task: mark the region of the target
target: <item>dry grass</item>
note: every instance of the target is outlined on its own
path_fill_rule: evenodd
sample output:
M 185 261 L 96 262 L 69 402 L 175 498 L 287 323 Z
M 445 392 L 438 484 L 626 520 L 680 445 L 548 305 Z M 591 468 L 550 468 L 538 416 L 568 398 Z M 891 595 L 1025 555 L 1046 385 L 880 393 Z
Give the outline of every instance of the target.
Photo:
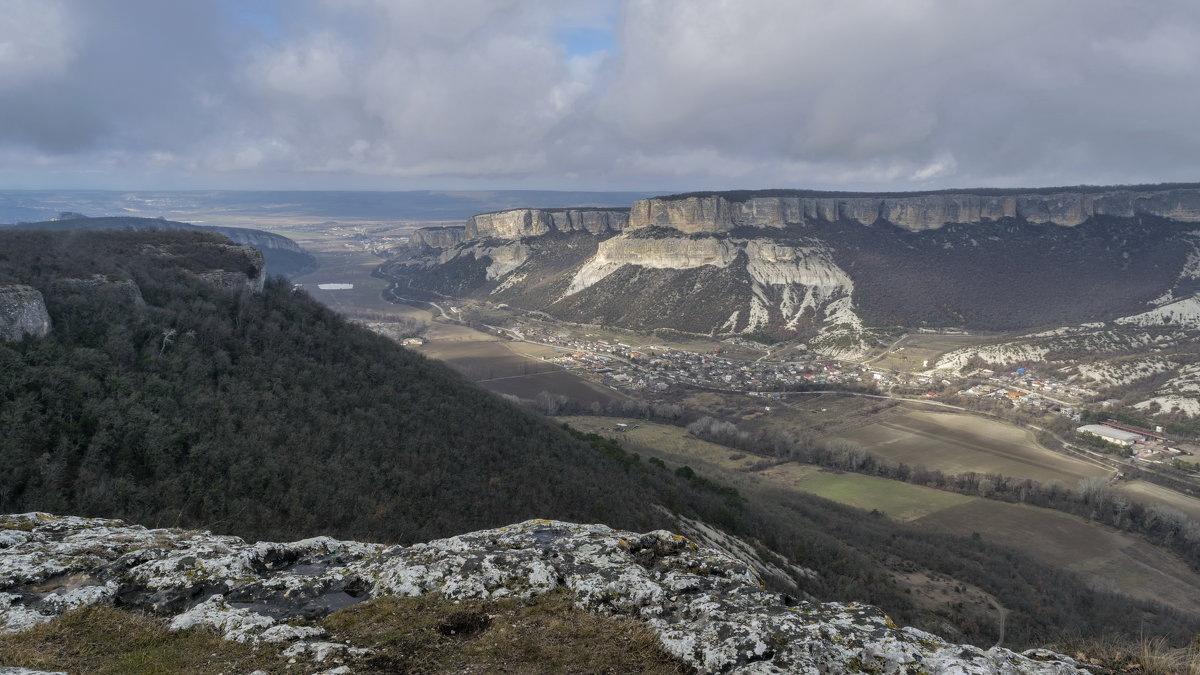
M 1083 662 L 1100 667 L 1102 673 L 1137 673 L 1141 675 L 1200 675 L 1200 635 L 1192 646 L 1185 648 L 1173 648 L 1160 638 L 1146 638 L 1136 639 L 1123 636 L 1114 636 L 1107 638 L 1063 638 L 1047 647 L 1053 650 L 1067 654 Z
M 575 609 L 565 595 L 556 593 L 531 600 L 473 601 L 450 601 L 434 595 L 411 598 L 385 597 L 348 608 L 330 616 L 323 622 L 335 638 L 377 650 L 375 654 L 357 667 L 355 672 L 456 673 L 672 673 L 689 672 L 685 666 L 662 650 L 653 631 L 637 620 L 601 617 Z
M 217 634 L 205 630 L 169 631 L 163 619 L 106 607 L 89 607 L 65 614 L 53 621 L 17 635 L 0 635 L 0 665 L 73 673 L 166 675 L 176 673 L 250 672 L 256 669 L 279 670 L 284 665 L 272 647 L 256 647 L 223 640 Z
M 450 601 L 437 596 L 376 599 L 335 613 L 323 620 L 332 640 L 374 649 L 376 653 L 352 664 L 355 673 L 647 673 L 662 674 L 690 672 L 686 666 L 663 651 L 654 632 L 637 620 L 597 616 L 575 609 L 564 594 L 558 593 L 527 601 Z M 22 634 L 0 635 L 0 666 L 80 673 L 152 675 L 182 673 L 313 673 L 338 664 L 288 663 L 278 654 L 285 645 L 248 645 L 224 640 L 208 629 L 169 631 L 165 619 L 107 607 L 91 607 L 71 612 Z

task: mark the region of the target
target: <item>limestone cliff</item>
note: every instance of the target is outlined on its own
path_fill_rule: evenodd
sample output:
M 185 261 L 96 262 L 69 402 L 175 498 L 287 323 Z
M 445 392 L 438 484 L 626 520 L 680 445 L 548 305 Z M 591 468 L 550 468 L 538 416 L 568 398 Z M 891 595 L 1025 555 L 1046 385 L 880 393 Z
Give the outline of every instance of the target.
M 43 296 L 38 290 L 26 285 L 0 285 L 0 340 L 20 340 L 26 335 L 42 338 L 50 332 L 51 324 Z
M 493 238 L 506 239 L 539 236 L 553 232 L 568 232 L 584 231 L 594 234 L 622 231 L 628 223 L 629 209 L 581 209 L 516 209 L 473 216 L 466 221 L 465 234 L 466 240 Z
M 991 191 L 951 193 L 921 193 L 876 195 L 849 193 L 839 196 L 811 196 L 765 193 L 718 193 L 652 198 L 633 202 L 628 227 L 632 229 L 656 226 L 673 228 L 685 233 L 711 233 L 728 231 L 739 227 L 778 228 L 790 224 L 847 221 L 870 225 L 882 220 L 912 231 L 936 229 L 952 223 L 972 224 L 1011 218 L 1037 223 L 1076 226 L 1097 215 L 1128 217 L 1151 215 L 1184 222 L 1200 222 L 1200 187 L 1182 187 L 1161 190 L 1117 189 L 1098 191 L 1065 189 L 1061 191 L 995 194 Z
M 794 329 L 802 322 L 821 328 L 838 326 L 842 330 L 861 330 L 862 323 L 855 313 L 850 300 L 854 286 L 848 274 L 835 263 L 826 247 L 816 240 L 800 245 L 787 245 L 764 239 L 746 239 L 710 236 L 638 238 L 635 230 L 599 243 L 598 252 L 574 274 L 563 299 L 585 291 L 621 269 L 628 267 L 664 270 L 686 270 L 701 267 L 728 268 L 743 260 L 748 284 L 736 293 L 736 304 L 713 324 L 688 326 L 691 331 L 722 333 L 755 331 L 773 325 Z
M 151 530 L 117 521 L 32 513 L 0 517 L 0 631 L 25 631 L 66 611 L 88 605 L 117 605 L 171 617 L 171 628 L 212 627 L 229 639 L 280 649 L 286 657 L 316 659 L 335 651 L 351 661 L 370 652 L 350 644 L 324 641 L 324 629 L 303 623 L 348 605 L 385 595 L 414 596 L 436 593 L 451 599 L 529 598 L 554 591 L 565 591 L 579 609 L 641 620 L 656 632 L 664 649 L 702 673 L 859 672 L 1056 673 L 1086 673 L 1072 658 L 1037 649 L 1020 654 L 998 647 L 988 649 L 952 644 L 932 634 L 897 626 L 878 609 L 865 605 L 807 602 L 764 590 L 762 582 L 748 564 L 664 530 L 641 534 L 594 525 L 538 520 L 406 547 L 313 538 L 291 543 L 247 543 L 240 538 L 176 530 Z
M 414 231 L 409 240 L 409 247 L 416 249 L 446 249 L 451 248 L 465 240 L 465 228 L 461 226 L 446 226 L 442 227 L 432 227 L 420 228 Z
M 1169 291 L 1200 233 L 1200 212 L 1200 185 L 1163 185 L 1146 187 L 1002 189 L 877 194 L 774 190 L 683 194 L 636 201 L 630 211 L 517 209 L 472 217 L 449 248 L 428 247 L 384 269 L 410 294 L 420 288 L 451 296 L 473 295 L 576 322 L 645 330 L 664 328 L 712 335 L 746 333 L 801 339 L 811 348 L 834 356 L 855 357 L 883 342 L 885 331 L 911 326 L 958 326 L 971 330 L 1006 331 L 1120 317 L 1147 311 L 1147 302 Z M 1176 298 L 1188 297 L 1200 288 L 1200 280 L 1175 288 Z

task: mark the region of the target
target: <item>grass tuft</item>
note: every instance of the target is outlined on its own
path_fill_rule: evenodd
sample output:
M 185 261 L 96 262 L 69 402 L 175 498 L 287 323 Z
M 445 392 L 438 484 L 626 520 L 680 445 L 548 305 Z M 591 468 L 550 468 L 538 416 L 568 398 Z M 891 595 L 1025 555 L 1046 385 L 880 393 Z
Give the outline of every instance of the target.
M 1200 675 L 1200 637 L 1189 647 L 1178 648 L 1172 647 L 1162 638 L 1133 638 L 1125 636 L 1110 636 L 1103 638 L 1065 637 L 1046 647 L 1052 650 L 1069 655 L 1085 663 L 1100 667 L 1104 673 L 1136 673 L 1140 675 Z

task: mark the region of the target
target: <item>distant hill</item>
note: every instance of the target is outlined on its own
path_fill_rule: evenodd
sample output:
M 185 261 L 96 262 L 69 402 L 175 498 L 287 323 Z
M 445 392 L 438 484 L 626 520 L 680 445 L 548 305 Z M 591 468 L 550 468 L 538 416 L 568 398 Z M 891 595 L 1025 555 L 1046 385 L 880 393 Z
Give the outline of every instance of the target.
M 744 549 L 779 568 L 766 582 L 809 598 L 877 603 L 898 620 L 944 632 L 947 625 L 963 640 L 990 646 L 997 638 L 994 608 L 957 605 L 922 610 L 898 583 L 892 570 L 925 570 L 983 588 L 1008 610 L 1005 644 L 1029 645 L 1059 630 L 1095 634 L 1110 630 L 1180 637 L 1200 630 L 1200 621 L 1152 605 L 1091 590 L 1075 577 L 993 544 L 922 530 L 799 493 L 752 501 L 685 468 L 645 462 L 613 441 L 570 432 L 465 380 L 453 371 L 348 322 L 280 279 L 268 279 L 260 292 L 224 282 L 223 270 L 243 279 L 262 278 L 243 248 L 201 231 L 0 231 L 0 283 L 29 286 L 43 295 L 51 326 L 47 336 L 0 343 L 0 512 L 44 511 L 124 518 L 151 525 L 182 525 L 275 540 L 317 535 L 406 543 L 540 517 L 595 522 L 641 531 L 678 525 L 677 516 L 695 519 L 743 539 Z
M 0 190 L 0 222 L 41 221 L 67 210 L 96 215 L 148 215 L 187 220 L 194 214 L 219 214 L 245 218 L 262 217 L 349 221 L 461 221 L 477 213 L 524 207 L 626 207 L 635 200 L 653 196 L 653 192 L 552 191 L 542 190 L 372 191 L 252 191 L 226 190 L 190 191 L 6 190 Z
M 317 270 L 317 260 L 304 250 L 293 240 L 284 236 L 255 229 L 198 225 L 155 218 L 121 217 L 86 217 L 76 213 L 64 212 L 58 219 L 0 227 L 0 229 L 44 230 L 53 231 L 76 230 L 187 230 L 218 233 L 237 243 L 254 247 L 262 252 L 267 266 L 267 273 L 293 277 Z

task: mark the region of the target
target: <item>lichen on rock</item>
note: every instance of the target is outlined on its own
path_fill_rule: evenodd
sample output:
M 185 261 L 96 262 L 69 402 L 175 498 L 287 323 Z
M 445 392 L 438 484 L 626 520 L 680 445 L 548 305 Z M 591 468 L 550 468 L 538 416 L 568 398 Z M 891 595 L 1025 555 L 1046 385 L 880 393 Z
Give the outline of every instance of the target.
M 1039 650 L 1020 654 L 1001 648 L 985 650 L 950 643 L 917 629 L 896 627 L 882 611 L 870 606 L 799 601 L 764 589 L 753 566 L 668 531 L 638 533 L 619 531 L 606 526 L 539 520 L 403 547 L 340 541 L 322 537 L 290 543 L 248 543 L 238 538 L 178 530 L 151 530 L 114 521 L 32 513 L 0 517 L 0 626 L 9 631 L 24 631 L 72 607 L 92 603 L 119 604 L 169 615 L 173 629 L 210 625 L 232 641 L 282 644 L 284 657 L 320 662 L 334 654 L 352 659 L 366 653 L 350 645 L 323 641 L 323 629 L 297 624 L 377 596 L 439 593 L 450 598 L 527 598 L 563 589 L 581 610 L 641 619 L 657 632 L 666 650 L 702 672 L 1070 673 L 1083 672 L 1071 658 Z

